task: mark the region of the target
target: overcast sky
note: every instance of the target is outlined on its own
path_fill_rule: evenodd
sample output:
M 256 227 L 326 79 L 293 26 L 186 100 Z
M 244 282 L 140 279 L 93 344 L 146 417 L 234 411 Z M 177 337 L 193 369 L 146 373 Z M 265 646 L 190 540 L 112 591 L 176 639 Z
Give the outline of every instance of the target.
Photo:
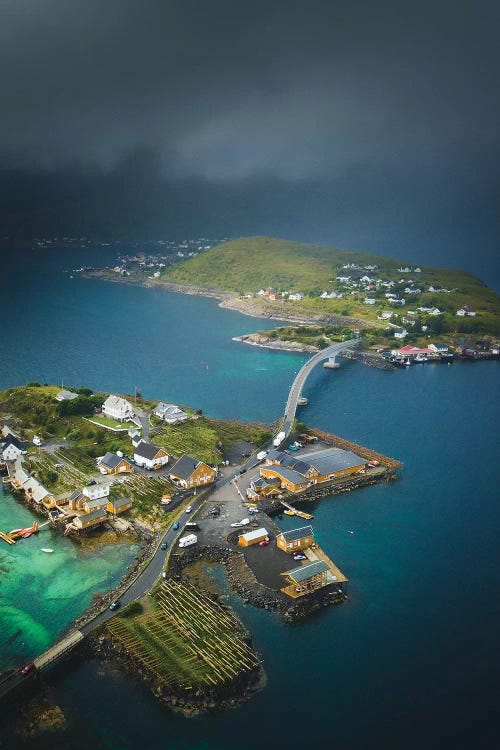
M 130 167 L 172 179 L 189 178 L 242 183 L 248 179 L 279 179 L 290 183 L 351 181 L 348 191 L 356 193 L 354 175 L 391 185 L 388 201 L 398 200 L 404 171 L 409 182 L 432 183 L 440 192 L 457 194 L 459 203 L 470 189 L 492 201 L 497 199 L 496 169 L 499 153 L 499 3 L 486 1 L 328 0 L 275 0 L 244 2 L 237 0 L 0 0 L 0 166 L 56 170 L 126 170 Z
M 0 0 L 0 70 L 2 95 L 0 137 L 3 158 L 54 165 L 76 160 L 110 166 L 134 146 L 158 146 L 166 168 L 174 173 L 234 178 L 261 173 L 290 177 L 307 177 L 331 173 L 347 165 L 403 159 L 412 162 L 458 158 L 487 159 L 484 152 L 498 145 L 498 3 L 459 2 L 315 1 L 140 0 Z

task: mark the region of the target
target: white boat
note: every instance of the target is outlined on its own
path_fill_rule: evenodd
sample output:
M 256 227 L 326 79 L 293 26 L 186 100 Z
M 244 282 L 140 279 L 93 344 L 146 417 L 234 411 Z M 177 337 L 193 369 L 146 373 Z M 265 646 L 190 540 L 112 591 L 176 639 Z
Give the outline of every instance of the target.
M 55 551 L 51 548 L 41 548 L 41 551 L 47 553 L 52 553 Z

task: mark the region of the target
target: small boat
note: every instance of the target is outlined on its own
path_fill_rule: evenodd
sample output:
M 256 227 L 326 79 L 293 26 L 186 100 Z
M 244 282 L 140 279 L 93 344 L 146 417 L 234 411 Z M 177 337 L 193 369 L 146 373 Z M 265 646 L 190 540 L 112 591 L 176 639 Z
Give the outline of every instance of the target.
M 45 553 L 52 553 L 55 551 L 51 548 L 41 548 L 41 551 Z
M 287 509 L 288 510 L 284 510 L 284 514 L 290 516 L 295 516 L 295 512 L 291 510 Z
M 303 406 L 308 405 L 308 400 L 306 397 L 302 396 L 301 395 L 298 399 L 297 404 L 299 406 Z
M 21 534 L 21 538 L 25 539 L 30 537 L 32 534 L 32 532 L 30 531 L 28 532 L 24 532 L 26 533 Z

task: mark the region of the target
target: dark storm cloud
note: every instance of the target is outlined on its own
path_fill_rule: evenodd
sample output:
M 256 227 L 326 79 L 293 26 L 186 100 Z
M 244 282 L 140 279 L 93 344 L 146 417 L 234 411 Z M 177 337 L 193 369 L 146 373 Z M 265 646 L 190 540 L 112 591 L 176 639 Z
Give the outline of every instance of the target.
M 495 3 L 479 2 L 301 2 L 290 0 L 246 3 L 223 0 L 72 0 L 0 0 L 0 80 L 1 86 L 0 155 L 4 163 L 58 167 L 67 163 L 95 164 L 107 170 L 138 148 L 154 148 L 168 175 L 241 179 L 258 173 L 290 179 L 342 176 L 346 169 L 383 164 L 452 164 L 455 158 L 470 160 L 471 168 L 483 167 L 495 152 L 499 109 L 496 95 L 498 14 Z

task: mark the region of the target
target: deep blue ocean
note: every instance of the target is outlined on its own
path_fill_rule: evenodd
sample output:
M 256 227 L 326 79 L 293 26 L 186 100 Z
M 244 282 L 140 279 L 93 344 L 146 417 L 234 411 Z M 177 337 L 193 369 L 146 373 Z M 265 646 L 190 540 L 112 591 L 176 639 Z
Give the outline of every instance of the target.
M 64 733 L 35 740 L 28 747 L 109 750 L 228 750 L 260 747 L 299 748 L 313 744 L 322 750 L 355 750 L 397 748 L 492 748 L 496 746 L 499 604 L 498 534 L 500 517 L 500 496 L 498 482 L 499 362 L 457 363 L 450 365 L 424 365 L 390 373 L 347 362 L 336 372 L 318 368 L 306 386 L 310 404 L 300 412 L 304 421 L 403 460 L 399 481 L 320 501 L 314 509 L 314 527 L 321 544 L 349 578 L 347 603 L 324 611 L 302 624 L 284 626 L 275 615 L 249 607 L 230 596 L 263 658 L 268 680 L 266 688 L 239 708 L 190 719 L 173 714 L 150 695 L 146 686 L 94 661 L 55 670 L 49 678 L 54 701 L 62 707 L 68 723 Z M 214 416 L 271 421 L 281 414 L 295 372 L 305 360 L 304 356 L 253 348 L 230 340 L 233 336 L 274 325 L 218 308 L 215 301 L 70 277 L 63 271 L 81 264 L 85 259 L 59 254 L 11 270 L 2 291 L 3 310 L 9 310 L 9 325 L 2 325 L 0 388 L 35 380 L 131 393 L 137 385 L 145 396 L 187 404 Z M 16 596 L 3 568 L 0 572 L 0 597 Z M 42 595 L 37 616 L 48 626 Z M 67 572 L 64 567 L 55 573 L 62 583 Z M 80 601 L 83 610 L 89 591 L 85 590 Z M 294 519 L 284 518 L 283 525 L 293 527 Z

